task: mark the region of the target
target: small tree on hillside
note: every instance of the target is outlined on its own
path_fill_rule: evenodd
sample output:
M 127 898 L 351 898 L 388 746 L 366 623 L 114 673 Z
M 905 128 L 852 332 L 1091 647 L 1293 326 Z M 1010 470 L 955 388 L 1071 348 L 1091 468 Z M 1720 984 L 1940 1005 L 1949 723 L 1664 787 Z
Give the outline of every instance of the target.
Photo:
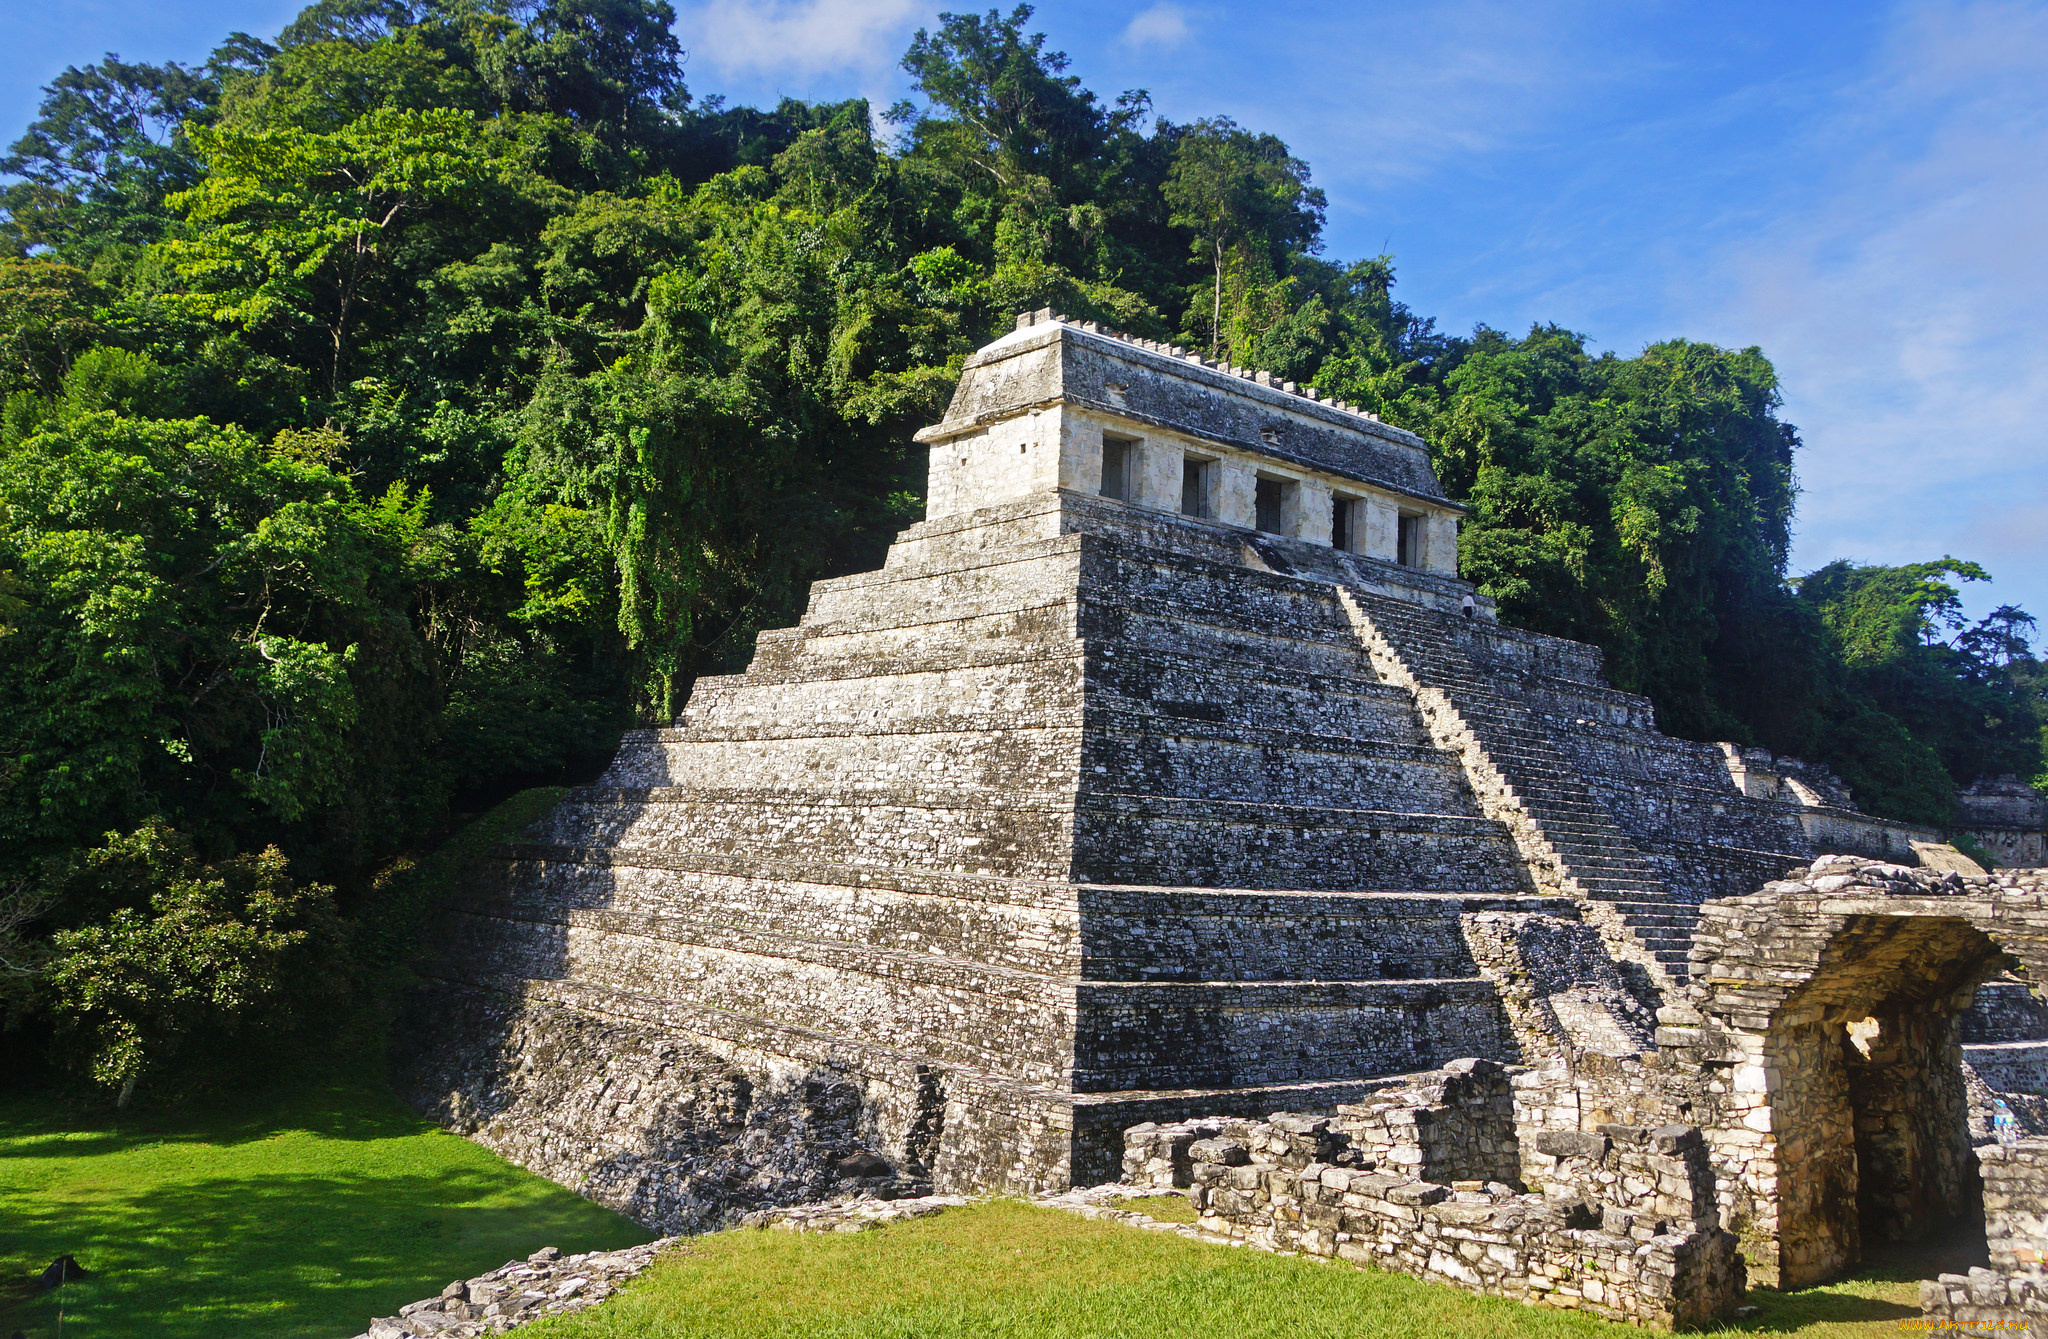
M 144 1078 L 190 1077 L 205 1067 L 244 1064 L 259 1057 L 258 1040 L 274 1041 L 311 1020 L 347 988 L 346 933 L 326 886 L 296 884 L 276 847 L 211 865 L 201 864 L 186 837 L 153 820 L 126 837 L 115 832 L 62 881 L 59 899 L 75 906 L 106 898 L 126 901 L 103 920 L 54 935 L 46 978 L 54 1016 L 71 1060 L 126 1105 Z
M 1172 226 L 1192 231 L 1191 252 L 1212 264 L 1214 276 L 1210 345 L 1212 357 L 1221 352 L 1224 275 L 1233 251 L 1251 255 L 1264 252 L 1276 276 L 1284 275 L 1288 254 L 1314 249 L 1327 203 L 1322 190 L 1309 186 L 1309 165 L 1289 153 L 1285 144 L 1273 135 L 1252 135 L 1226 116 L 1188 126 L 1179 142 L 1164 190 Z

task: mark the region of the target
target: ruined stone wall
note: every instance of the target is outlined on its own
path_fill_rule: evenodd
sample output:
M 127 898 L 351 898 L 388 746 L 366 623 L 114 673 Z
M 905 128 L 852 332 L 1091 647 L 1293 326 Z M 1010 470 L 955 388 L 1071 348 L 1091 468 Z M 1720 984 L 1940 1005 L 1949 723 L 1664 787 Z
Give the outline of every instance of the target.
M 1995 1143 L 1977 1149 L 1983 1177 L 1983 1200 L 1989 1268 L 1973 1268 L 1966 1274 L 1943 1274 L 1920 1285 L 1922 1312 L 1933 1327 L 1971 1330 L 2022 1329 L 2033 1335 L 2048 1332 L 2048 1271 L 2044 1271 L 2044 1259 L 2048 1259 L 2048 1139 L 2023 1139 L 2005 1147 Z
M 1552 1154 L 1544 1151 L 1551 1135 L 1597 1135 L 1610 1125 L 1652 1129 L 1696 1122 L 1696 1089 L 1716 1082 L 1715 1077 L 1673 1064 L 1666 1055 L 1653 1051 L 1638 1055 L 1606 1055 L 1578 1050 L 1568 1056 L 1553 1057 L 1514 1076 L 1517 1140 L 1522 1153 L 1521 1177 L 1527 1184 L 1542 1184 L 1553 1173 Z M 1737 1226 L 1742 1220 L 1742 1201 L 1724 1185 L 1718 1205 L 1724 1225 Z M 1710 1132 L 1717 1140 L 1724 1131 Z
M 888 1109 L 917 1099 L 856 1075 L 824 1069 L 750 1074 L 744 1068 L 654 1029 L 609 1021 L 541 1001 L 467 994 L 416 1000 L 415 1009 L 434 1018 L 434 1028 L 400 1028 L 399 1074 L 432 1081 L 406 1092 L 426 1114 L 524 1167 L 655 1229 L 672 1233 L 714 1231 L 755 1207 L 812 1198 L 836 1189 L 912 1193 L 926 1168 L 911 1166 L 903 1177 L 883 1163 L 880 1178 L 857 1156 L 876 1140 L 876 1121 L 914 1122 L 915 1114 Z
M 1122 1179 L 1131 1186 L 1190 1189 L 1204 1233 L 1271 1249 L 1373 1264 L 1480 1291 L 1594 1311 L 1610 1318 L 1662 1325 L 1701 1325 L 1740 1301 L 1744 1275 L 1730 1235 L 1720 1230 L 1712 1169 L 1697 1127 L 1604 1124 L 1594 1132 L 1543 1130 L 1532 1147 L 1517 1138 L 1516 1086 L 1525 1075 L 1497 1063 L 1468 1059 L 1390 1082 L 1362 1101 L 1339 1106 L 1335 1115 L 1277 1114 L 1264 1121 L 1215 1119 L 1137 1125 L 1126 1131 Z M 1532 1169 L 1533 1194 L 1516 1184 L 1523 1168 Z
M 1546 1131 L 1534 1136 L 1521 1164 L 1530 1175 L 1529 1186 L 1554 1199 L 1576 1199 L 1692 1229 L 1708 1230 L 1719 1226 L 1717 1192 L 1704 1138 L 1697 1127 L 1676 1124 L 1654 1127 L 1605 1122 L 1587 1132 Z
M 1468 1056 L 1433 1070 L 1376 1080 L 1362 1099 L 1337 1105 L 1334 1114 L 1277 1114 L 1262 1122 L 1214 1117 L 1168 1123 L 1146 1122 L 1124 1131 L 1123 1179 L 1126 1184 L 1184 1188 L 1190 1187 L 1196 1145 L 1206 1140 L 1238 1141 L 1258 1157 L 1298 1168 L 1319 1161 L 1360 1167 L 1368 1161 L 1386 1170 L 1440 1184 L 1516 1179 L 1519 1168 L 1510 1080 L 1519 1070 L 1492 1060 Z
M 2003 866 L 2037 869 L 2048 864 L 2048 796 L 2011 774 L 1978 778 L 1957 796 L 1957 827 Z
M 1223 1240 L 1390 1269 L 1484 1293 L 1588 1311 L 1610 1319 L 1675 1328 L 1699 1327 L 1728 1312 L 1743 1296 L 1743 1266 L 1732 1237 L 1712 1225 L 1711 1207 L 1701 1223 L 1665 1210 L 1672 1189 L 1686 1191 L 1698 1177 L 1659 1175 L 1644 1158 L 1629 1173 L 1590 1177 L 1612 1199 L 1593 1202 L 1566 1189 L 1554 1194 L 1518 1193 L 1506 1183 L 1461 1182 L 1451 1187 L 1378 1167 L 1354 1148 L 1339 1148 L 1334 1162 L 1303 1162 L 1298 1139 L 1275 1140 L 1266 1128 L 1255 1125 L 1242 1138 L 1220 1136 L 1191 1144 L 1193 1191 L 1201 1230 Z M 1686 1158 L 1705 1166 L 1697 1131 L 1660 1133 L 1665 1145 L 1651 1157 L 1684 1166 Z
M 1444 1185 L 1464 1181 L 1513 1183 L 1519 1175 L 1520 1161 L 1514 1122 L 1513 1069 L 1483 1058 L 1465 1058 L 1354 1103 L 1339 1106 L 1336 1128 L 1349 1137 L 1350 1147 L 1385 1170 Z
M 1982 1168 L 1987 1248 L 1992 1269 L 2007 1272 L 2041 1266 L 2048 1261 L 2048 1139 L 2023 1139 L 2006 1146 L 1994 1143 L 1978 1150 Z
M 1659 1010 L 1658 1049 L 1639 1055 L 1600 1055 L 1576 1048 L 1515 1078 L 1525 1179 L 1543 1178 L 1530 1156 L 1552 1132 L 1591 1133 L 1605 1124 L 1695 1123 L 1706 1130 L 1724 1224 L 1742 1236 L 1754 1273 L 1789 1285 L 1828 1277 L 1859 1257 L 1863 1239 L 1913 1239 L 1973 1210 L 1976 1188 L 1970 1131 L 1987 1131 L 1962 1068 L 1962 1017 L 1982 982 L 2016 957 L 2039 965 L 2048 947 L 2048 899 L 2036 875 L 1969 876 L 1831 856 L 1749 897 L 1710 903 L 1694 947 L 1694 984 Z

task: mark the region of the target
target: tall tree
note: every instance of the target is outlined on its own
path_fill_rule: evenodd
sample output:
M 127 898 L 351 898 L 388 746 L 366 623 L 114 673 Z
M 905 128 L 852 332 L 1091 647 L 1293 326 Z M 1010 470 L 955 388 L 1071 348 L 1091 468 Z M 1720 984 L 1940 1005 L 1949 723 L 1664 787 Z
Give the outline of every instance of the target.
M 1284 275 L 1288 255 L 1312 251 L 1318 243 L 1327 201 L 1322 191 L 1309 185 L 1309 165 L 1292 155 L 1276 136 L 1248 133 L 1226 116 L 1195 122 L 1180 135 L 1164 190 L 1172 225 L 1194 235 L 1190 246 L 1214 271 L 1209 325 L 1211 355 L 1220 355 L 1223 343 L 1223 297 L 1226 266 L 1233 253 L 1263 261 L 1271 274 Z
M 1101 149 L 1114 122 L 1077 77 L 1065 73 L 1070 61 L 1064 53 L 1045 50 L 1045 35 L 1023 32 L 1034 11 L 1029 4 L 1018 4 L 1006 18 L 994 9 L 984 15 L 942 13 L 936 34 L 919 28 L 901 64 L 917 88 L 943 115 L 921 119 L 907 102 L 891 110 L 892 119 L 913 122 L 913 133 L 946 137 L 963 150 L 963 158 L 1004 190 L 1018 189 L 1029 176 L 1045 179 L 1062 198 L 1083 181 L 1091 159 Z
M 424 111 L 379 109 L 329 134 L 311 132 L 292 126 L 255 130 L 232 124 L 198 130 L 193 143 L 209 169 L 198 186 L 169 198 L 195 228 L 166 244 L 166 254 L 195 307 L 210 318 L 247 330 L 272 322 L 310 325 L 324 331 L 329 352 L 326 377 L 330 397 L 342 388 L 360 300 L 407 224 L 426 209 L 457 200 L 486 180 L 490 169 L 478 127 L 468 114 L 451 109 Z
M 2002 606 L 1974 624 L 1964 616 L 1958 582 L 1988 582 L 1989 574 L 1978 564 L 1946 557 L 1937 561 L 1895 566 L 1862 566 L 1844 560 L 1829 564 L 1799 581 L 1800 598 L 1821 616 L 1860 696 L 1896 719 L 1939 755 L 1948 773 L 1961 785 L 1985 775 L 2012 773 L 2030 778 L 2042 770 L 2041 738 L 2048 712 L 2031 673 L 2034 665 L 2028 634 L 2034 619 L 2016 607 Z

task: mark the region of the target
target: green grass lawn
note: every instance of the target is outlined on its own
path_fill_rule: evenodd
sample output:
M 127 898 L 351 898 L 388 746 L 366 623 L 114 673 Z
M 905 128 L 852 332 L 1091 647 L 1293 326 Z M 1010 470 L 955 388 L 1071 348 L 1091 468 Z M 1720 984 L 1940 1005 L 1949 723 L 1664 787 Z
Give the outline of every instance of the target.
M 1641 1336 L 1641 1330 L 1424 1283 L 1405 1276 L 1216 1246 L 1011 1201 L 995 1201 L 862 1233 L 805 1235 L 742 1230 L 696 1239 L 649 1271 L 618 1299 L 590 1311 L 545 1322 L 522 1332 L 536 1339 L 701 1339 L 797 1335 L 812 1339 L 940 1339 L 952 1336 L 1002 1336 L 1007 1339 L 1413 1339 L 1417 1336 L 1476 1335 L 1496 1339 L 1564 1339 L 1569 1336 Z M 1830 1339 L 1898 1334 L 1900 1319 L 1918 1315 L 1911 1282 L 1864 1280 L 1793 1294 L 1753 1293 L 1762 1314 L 1736 1329 Z
M 375 1084 L 336 1082 L 197 1115 L 84 1119 L 42 1097 L 0 1097 L 0 1281 L 16 1283 L 68 1251 L 95 1275 L 38 1299 L 0 1291 L 0 1336 L 22 1328 L 34 1339 L 55 1335 L 60 1300 L 65 1339 L 216 1339 L 221 1336 L 338 1339 L 359 1332 L 371 1317 L 549 1244 L 568 1251 L 613 1248 L 649 1239 L 641 1228 L 420 1119 Z
M 645 1231 L 418 1119 L 374 1084 L 337 1082 L 198 1116 L 83 1120 L 41 1098 L 0 1098 L 0 1280 L 21 1280 L 68 1251 L 96 1274 L 42 1299 L 0 1295 L 0 1333 L 51 1339 L 62 1300 L 66 1336 L 343 1338 L 404 1303 L 550 1243 L 568 1250 L 607 1249 L 647 1239 Z M 1221 1247 L 1006 1200 L 865 1233 L 816 1235 L 741 1230 L 695 1239 L 604 1307 L 523 1330 L 534 1339 L 601 1339 L 791 1335 L 937 1339 L 975 1334 L 1031 1339 L 1481 1335 L 1496 1339 L 1639 1335 L 1643 1332 L 1387 1274 Z M 1955 1263 L 1920 1255 L 1882 1260 L 1851 1281 L 1792 1294 L 1753 1291 L 1762 1314 L 1733 1329 L 1825 1339 L 1895 1334 L 1917 1312 L 1915 1279 Z M 1127 1205 L 1171 1222 L 1190 1217 L 1185 1199 L 1163 1196 Z

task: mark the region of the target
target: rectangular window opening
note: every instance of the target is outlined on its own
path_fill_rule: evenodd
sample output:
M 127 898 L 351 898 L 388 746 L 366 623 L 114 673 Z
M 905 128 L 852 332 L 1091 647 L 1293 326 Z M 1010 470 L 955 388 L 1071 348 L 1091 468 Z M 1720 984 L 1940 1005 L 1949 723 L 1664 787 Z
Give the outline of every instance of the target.
M 1282 510 L 1284 491 L 1287 485 L 1281 480 L 1261 477 L 1256 480 L 1255 491 L 1255 527 L 1262 532 L 1278 535 L 1282 530 Z
M 1117 438 L 1106 435 L 1103 440 L 1101 491 L 1102 496 L 1121 501 L 1129 501 L 1131 493 L 1131 476 L 1135 453 L 1133 449 L 1136 444 L 1132 439 Z
M 1359 552 L 1359 531 L 1361 500 L 1334 494 L 1332 501 L 1332 546 L 1340 552 Z
M 1181 502 L 1180 511 L 1189 517 L 1205 518 L 1209 517 L 1208 493 L 1212 463 L 1191 458 L 1184 458 Z
M 1398 524 L 1398 544 L 1397 557 L 1400 564 L 1415 567 L 1421 567 L 1424 516 L 1401 515 Z

